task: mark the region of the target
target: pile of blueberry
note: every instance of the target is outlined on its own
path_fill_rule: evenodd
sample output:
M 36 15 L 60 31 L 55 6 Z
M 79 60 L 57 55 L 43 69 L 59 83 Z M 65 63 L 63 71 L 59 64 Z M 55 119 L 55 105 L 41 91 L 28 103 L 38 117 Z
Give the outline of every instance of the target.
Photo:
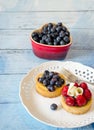
M 40 76 L 38 79 L 38 81 L 41 83 L 51 92 L 55 91 L 56 87 L 61 87 L 64 83 L 65 82 L 64 79 L 61 78 L 57 72 L 55 72 L 51 71 L 51 72 L 47 70 L 45 70 L 41 78 Z
M 56 24 L 50 23 L 49 23 L 42 28 L 41 32 L 33 32 L 32 35 L 33 40 L 38 41 L 36 42 L 40 43 L 48 45 L 65 45 L 69 43 L 70 41 L 70 33 L 66 27 L 60 22 Z

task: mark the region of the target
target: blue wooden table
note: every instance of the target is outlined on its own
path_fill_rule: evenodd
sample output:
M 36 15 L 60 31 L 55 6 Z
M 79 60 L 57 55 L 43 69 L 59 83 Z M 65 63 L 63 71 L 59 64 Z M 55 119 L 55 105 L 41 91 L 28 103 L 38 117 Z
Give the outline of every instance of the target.
M 30 42 L 29 35 L 30 37 L 30 32 L 44 24 L 48 22 L 63 22 L 69 29 L 73 38 L 73 43 L 65 60 L 61 60 L 62 62 L 67 61 L 75 61 L 94 68 L 94 5 L 94 0 L 80 0 L 78 1 L 74 0 L 68 1 L 70 0 L 46 0 L 48 1 L 40 0 L 8 0 L 10 1 L 4 0 L 0 0 L 0 130 L 35 130 L 39 129 L 40 130 L 67 130 L 67 128 L 58 128 L 50 126 L 44 124 L 39 122 L 29 115 L 22 105 L 19 96 L 19 85 L 22 78 L 33 68 L 45 62 L 50 61 L 45 59 L 41 59 L 37 57 L 33 54 L 32 49 Z M 90 125 L 78 128 L 72 128 L 78 130 L 94 130 L 94 124 L 90 124 Z

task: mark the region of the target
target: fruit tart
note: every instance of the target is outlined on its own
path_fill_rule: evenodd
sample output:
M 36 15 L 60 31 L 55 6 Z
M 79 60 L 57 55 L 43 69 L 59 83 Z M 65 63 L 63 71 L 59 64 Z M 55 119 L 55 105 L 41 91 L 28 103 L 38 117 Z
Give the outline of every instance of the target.
M 84 82 L 83 82 L 79 84 L 77 83 L 71 83 L 67 85 L 64 86 L 62 90 L 62 96 L 61 103 L 63 108 L 68 112 L 75 114 L 83 114 L 87 112 L 90 108 L 92 104 L 92 94 L 89 88 L 88 89 L 88 85 Z
M 45 70 L 44 72 L 37 75 L 36 80 L 36 91 L 41 95 L 45 97 L 47 97 L 51 98 L 56 97 L 60 95 L 61 95 L 61 91 L 63 87 L 65 84 L 65 79 L 63 75 L 57 72 L 56 72 Z

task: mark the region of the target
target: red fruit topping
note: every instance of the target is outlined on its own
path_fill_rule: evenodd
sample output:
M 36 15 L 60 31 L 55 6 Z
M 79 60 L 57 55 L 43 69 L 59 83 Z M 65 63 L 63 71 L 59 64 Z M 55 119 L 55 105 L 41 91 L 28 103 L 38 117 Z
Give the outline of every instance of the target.
M 72 97 L 67 97 L 66 100 L 66 104 L 70 106 L 74 106 L 75 104 L 75 99 Z
M 80 85 L 80 87 L 84 89 L 84 90 L 88 88 L 87 84 L 84 82 L 83 81 Z
M 87 100 L 90 100 L 92 95 L 90 90 L 89 89 L 85 89 L 84 91 L 84 95 Z
M 79 87 L 78 83 L 76 82 L 75 81 L 74 86 Z
M 67 96 L 68 86 L 64 86 L 62 90 L 62 94 L 63 96 Z
M 76 99 L 77 104 L 78 106 L 82 106 L 86 104 L 87 103 L 86 98 L 82 95 L 78 95 Z

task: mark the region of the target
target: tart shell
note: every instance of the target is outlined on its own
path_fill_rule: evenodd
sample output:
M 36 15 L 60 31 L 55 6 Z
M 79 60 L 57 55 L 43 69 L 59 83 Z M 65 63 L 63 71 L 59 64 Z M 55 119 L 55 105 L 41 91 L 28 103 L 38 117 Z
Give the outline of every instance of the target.
M 87 112 L 87 110 L 88 112 L 91 107 L 92 103 L 92 98 L 88 101 L 86 105 L 80 107 L 78 106 L 70 106 L 66 104 L 65 99 L 62 95 L 62 97 L 61 102 L 62 106 L 66 111 L 71 113 L 74 114 L 79 114 L 77 115 L 82 114 L 83 114 Z

